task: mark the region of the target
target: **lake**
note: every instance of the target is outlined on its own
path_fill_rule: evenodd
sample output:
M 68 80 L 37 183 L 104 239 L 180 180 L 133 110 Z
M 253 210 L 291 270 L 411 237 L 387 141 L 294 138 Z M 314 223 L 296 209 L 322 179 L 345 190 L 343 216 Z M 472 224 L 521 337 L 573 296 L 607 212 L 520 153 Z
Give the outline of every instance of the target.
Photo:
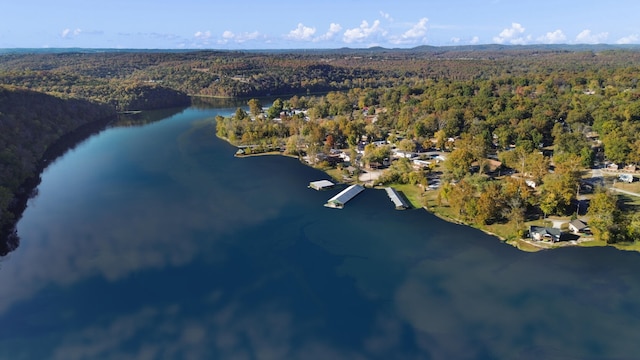
M 235 108 L 190 108 L 165 114 L 162 120 L 139 126 L 113 126 L 90 138 L 50 165 L 43 173 L 38 196 L 31 200 L 18 226 L 21 247 L 0 261 L 0 359 L 542 359 L 633 359 L 640 353 L 640 254 L 605 248 L 570 248 L 527 254 L 479 231 L 440 220 L 421 209 L 397 211 L 383 190 L 366 189 L 341 210 L 324 208 L 323 204 L 343 187 L 319 192 L 307 188 L 308 183 L 328 176 L 291 158 L 276 156 L 234 158 L 235 148 L 215 137 L 214 116 L 232 114 Z

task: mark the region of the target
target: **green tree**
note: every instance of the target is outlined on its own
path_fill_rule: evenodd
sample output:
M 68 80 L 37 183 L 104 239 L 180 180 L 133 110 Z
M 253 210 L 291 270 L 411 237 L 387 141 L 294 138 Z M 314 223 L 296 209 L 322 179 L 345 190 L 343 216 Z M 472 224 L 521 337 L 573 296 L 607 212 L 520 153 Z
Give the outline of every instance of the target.
M 273 103 L 271 107 L 270 106 L 267 112 L 267 115 L 269 119 L 273 119 L 279 117 L 281 112 L 282 112 L 284 104 L 282 100 L 278 97 Z
M 416 149 L 416 145 L 414 141 L 409 139 L 402 139 L 398 144 L 398 149 L 402 151 L 409 152 L 414 152 Z
M 259 99 L 257 99 L 253 98 L 248 101 L 249 111 L 250 109 L 250 114 L 256 117 L 262 113 L 262 105 Z
M 247 119 L 248 117 L 248 115 L 245 110 L 241 108 L 237 108 L 235 114 L 235 118 L 237 121 L 241 121 Z
M 617 203 L 617 197 L 610 192 L 599 188 L 595 193 L 590 202 L 587 214 L 590 218 L 589 222 L 589 226 L 593 233 L 595 239 L 603 241 L 607 243 L 612 243 L 616 241 L 616 224 L 618 223 L 620 215 Z

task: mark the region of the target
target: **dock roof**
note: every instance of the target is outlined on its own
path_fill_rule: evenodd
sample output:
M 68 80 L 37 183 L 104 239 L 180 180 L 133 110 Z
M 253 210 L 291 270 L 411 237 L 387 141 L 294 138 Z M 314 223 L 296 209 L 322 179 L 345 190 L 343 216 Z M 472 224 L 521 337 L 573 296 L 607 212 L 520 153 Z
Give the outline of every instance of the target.
M 386 187 L 385 190 L 390 199 L 395 205 L 396 209 L 406 209 L 410 207 L 408 203 L 404 200 L 394 188 L 390 187 Z
M 349 201 L 354 197 L 364 190 L 364 186 L 356 184 L 348 187 L 327 201 L 326 206 L 330 207 L 341 208 Z
M 334 186 L 335 184 L 332 182 L 328 180 L 320 180 L 318 181 L 314 181 L 309 184 L 309 187 L 316 190 L 320 190 L 330 188 Z

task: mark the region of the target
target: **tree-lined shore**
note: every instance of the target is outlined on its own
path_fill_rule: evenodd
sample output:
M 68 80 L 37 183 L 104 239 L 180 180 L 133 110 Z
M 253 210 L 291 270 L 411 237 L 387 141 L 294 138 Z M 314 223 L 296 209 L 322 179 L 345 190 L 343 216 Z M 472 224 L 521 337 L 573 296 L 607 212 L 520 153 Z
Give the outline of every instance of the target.
M 501 231 L 519 236 L 529 221 L 554 216 L 584 216 L 589 201 L 603 200 L 596 217 L 607 221 L 593 223 L 593 235 L 605 243 L 634 243 L 639 233 L 634 203 L 623 202 L 587 180 L 589 170 L 607 166 L 628 170 L 640 162 L 640 89 L 640 51 L 634 48 L 614 47 L 527 46 L 523 47 L 480 46 L 459 48 L 371 49 L 253 52 L 230 51 L 160 52 L 113 51 L 97 52 L 11 52 L 0 54 L 0 114 L 3 142 L 0 204 L 6 210 L 25 178 L 33 176 L 38 161 L 55 141 L 84 123 L 111 116 L 117 112 L 187 105 L 189 96 L 247 98 L 248 112 L 240 108 L 232 118 L 217 118 L 218 135 L 237 145 L 250 145 L 248 152 L 276 148 L 308 159 L 347 177 L 354 171 L 333 158 L 332 149 L 339 149 L 359 167 L 385 169 L 379 182 L 414 185 L 413 201 L 480 228 L 509 228 Z M 386 162 L 396 150 L 419 154 L 421 167 L 407 157 Z M 426 154 L 428 150 L 444 153 L 447 161 L 437 161 Z M 262 96 L 281 97 L 272 103 L 260 104 Z M 11 218 L 3 215 L 3 223 Z

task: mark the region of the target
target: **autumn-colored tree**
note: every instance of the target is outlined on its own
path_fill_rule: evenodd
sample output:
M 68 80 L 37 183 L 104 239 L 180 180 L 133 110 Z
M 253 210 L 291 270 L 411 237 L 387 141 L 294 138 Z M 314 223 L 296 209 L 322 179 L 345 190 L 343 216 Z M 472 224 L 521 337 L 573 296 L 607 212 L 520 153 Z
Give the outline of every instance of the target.
M 491 223 L 499 219 L 502 213 L 504 200 L 501 182 L 496 181 L 486 183 L 480 194 L 477 203 L 478 211 L 475 219 L 478 224 L 486 224 Z
M 451 187 L 447 195 L 447 200 L 458 216 L 459 216 L 464 220 L 474 219 L 477 215 L 478 210 L 477 207 L 477 199 L 475 198 L 476 188 L 465 179 L 463 179 Z
M 257 99 L 253 98 L 248 101 L 249 111 L 252 116 L 256 117 L 262 113 L 262 105 L 259 99 Z
M 589 226 L 593 234 L 595 239 L 611 243 L 616 241 L 616 230 L 617 232 L 616 224 L 619 222 L 620 214 L 617 204 L 617 197 L 610 192 L 602 189 L 598 189 L 590 201 L 587 214 L 590 218 L 589 222 Z

